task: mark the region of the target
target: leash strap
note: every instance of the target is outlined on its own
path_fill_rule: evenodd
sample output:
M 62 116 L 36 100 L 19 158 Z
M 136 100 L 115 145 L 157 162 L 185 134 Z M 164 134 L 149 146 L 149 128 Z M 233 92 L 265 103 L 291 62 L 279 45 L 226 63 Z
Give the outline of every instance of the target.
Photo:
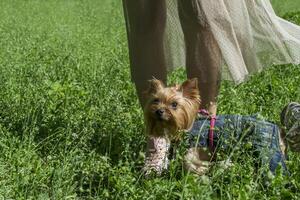
M 200 115 L 208 116 L 210 120 L 209 138 L 209 147 L 212 153 L 216 152 L 215 151 L 214 140 L 214 131 L 216 120 L 216 116 L 214 115 L 209 115 L 209 113 L 207 110 L 203 109 L 200 109 L 198 113 L 202 114 Z
M 210 122 L 209 137 L 209 147 L 211 151 L 212 152 L 214 153 L 215 152 L 214 139 L 214 131 L 216 119 L 216 117 L 217 116 L 214 115 L 210 116 Z

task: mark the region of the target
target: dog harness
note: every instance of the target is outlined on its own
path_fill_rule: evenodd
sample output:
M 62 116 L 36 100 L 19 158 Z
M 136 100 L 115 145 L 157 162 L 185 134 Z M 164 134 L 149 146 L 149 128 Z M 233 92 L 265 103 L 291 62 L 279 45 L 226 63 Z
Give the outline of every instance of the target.
M 189 141 L 190 147 L 210 148 L 214 154 L 218 150 L 227 151 L 233 150 L 238 144 L 248 149 L 249 143 L 254 154 L 258 157 L 262 164 L 269 163 L 269 168 L 272 173 L 275 173 L 277 167 L 281 165 L 284 172 L 288 173 L 287 168 L 285 163 L 286 157 L 282 152 L 280 148 L 280 143 L 279 139 L 280 131 L 279 127 L 275 124 L 267 121 L 257 119 L 257 117 L 253 116 L 229 115 L 218 115 L 213 118 L 207 115 L 199 115 L 199 118 L 194 123 L 189 135 Z

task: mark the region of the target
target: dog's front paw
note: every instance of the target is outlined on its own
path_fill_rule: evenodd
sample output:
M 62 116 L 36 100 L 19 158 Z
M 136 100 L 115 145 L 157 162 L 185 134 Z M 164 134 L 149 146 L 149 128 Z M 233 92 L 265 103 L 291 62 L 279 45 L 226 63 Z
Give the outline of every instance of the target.
M 199 175 L 203 175 L 207 173 L 209 170 L 211 166 L 211 162 L 209 161 L 202 160 L 199 158 L 203 157 L 207 157 L 199 154 L 203 153 L 202 154 L 206 152 L 202 151 L 200 153 L 200 149 L 196 148 L 190 148 L 185 156 L 185 162 L 184 162 L 186 170 L 190 171 Z
M 169 145 L 169 141 L 167 138 L 159 137 L 149 137 L 147 147 L 147 151 L 146 156 L 145 165 L 143 169 L 145 175 L 149 175 L 153 173 L 158 175 L 162 174 L 162 172 L 168 168 L 169 161 L 168 158 Z
M 143 169 L 142 169 L 145 175 L 148 176 L 151 174 L 161 175 L 163 171 L 167 170 L 169 162 L 167 158 L 168 157 L 152 154 L 152 156 L 147 157 Z
M 206 175 L 204 174 L 208 173 L 209 169 L 210 169 L 210 165 L 208 161 L 203 161 L 208 163 L 203 163 L 200 165 L 199 165 L 192 163 L 186 163 L 186 169 L 189 171 L 201 176 L 202 175 Z

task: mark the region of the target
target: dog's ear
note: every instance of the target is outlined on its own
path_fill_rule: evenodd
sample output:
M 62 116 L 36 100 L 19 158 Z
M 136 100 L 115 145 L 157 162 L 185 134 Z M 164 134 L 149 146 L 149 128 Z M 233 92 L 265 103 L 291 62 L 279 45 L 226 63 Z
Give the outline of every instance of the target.
M 160 90 L 164 88 L 164 86 L 163 82 L 159 80 L 154 78 L 155 79 L 149 80 L 149 87 L 147 91 L 147 94 L 153 94 Z
M 179 89 L 181 91 L 182 91 L 184 97 L 191 98 L 199 98 L 199 95 L 198 82 L 197 78 L 192 78 L 194 79 L 189 79 L 184 82 Z

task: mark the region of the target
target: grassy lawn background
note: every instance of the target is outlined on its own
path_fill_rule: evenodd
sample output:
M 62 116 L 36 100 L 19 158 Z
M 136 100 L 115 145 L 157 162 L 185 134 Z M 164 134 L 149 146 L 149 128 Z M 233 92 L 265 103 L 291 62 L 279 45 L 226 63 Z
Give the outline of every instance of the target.
M 279 15 L 283 15 L 288 12 L 296 12 L 300 10 L 300 0 L 271 0 L 272 5 L 275 10 Z
M 197 177 L 183 171 L 181 163 L 183 149 L 178 149 L 179 153 L 176 160 L 172 162 L 170 172 L 163 177 L 146 180 L 142 177 L 140 171 L 144 158 L 145 137 L 143 133 L 143 117 L 130 78 L 126 37 L 121 2 L 111 0 L 63 1 L 56 0 L 40 1 L 2 0 L 0 4 L 0 159 L 0 199 L 196 199 L 205 198 L 276 199 L 280 197 L 295 199 L 300 198 L 299 190 L 300 186 L 299 155 L 291 153 L 288 165 L 292 173 L 289 178 L 278 175 L 273 179 L 269 179 L 256 172 L 251 158 L 246 158 L 242 151 L 235 152 L 233 159 L 235 166 L 226 171 L 216 166 L 208 176 Z M 292 101 L 300 101 L 300 66 L 287 65 L 272 67 L 257 75 L 247 82 L 238 86 L 227 82 L 223 83 L 219 99 L 219 113 L 258 114 L 279 123 L 279 112 L 286 103 Z M 279 11 L 281 15 L 300 25 L 300 12 Z M 182 69 L 170 75 L 170 82 L 181 82 L 186 78 Z M 286 183 L 290 183 L 290 187 L 285 187 Z

